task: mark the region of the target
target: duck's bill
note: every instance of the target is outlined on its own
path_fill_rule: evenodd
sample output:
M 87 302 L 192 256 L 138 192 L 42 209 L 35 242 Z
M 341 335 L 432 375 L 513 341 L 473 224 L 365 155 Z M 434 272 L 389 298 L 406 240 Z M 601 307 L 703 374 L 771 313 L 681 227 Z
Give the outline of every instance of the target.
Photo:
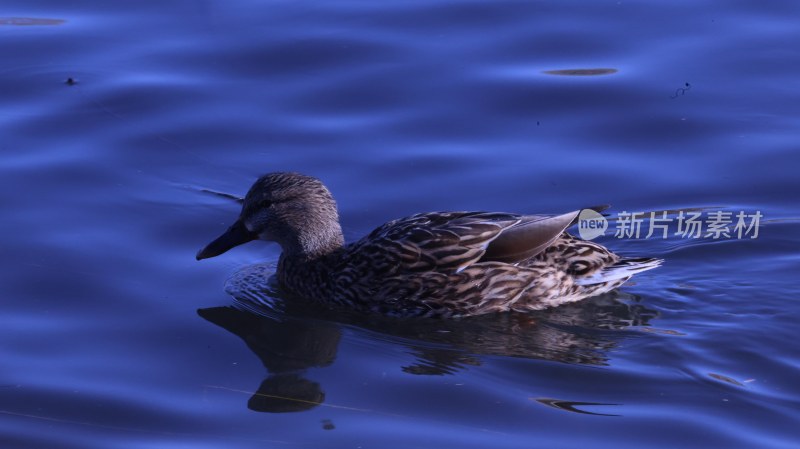
M 210 243 L 196 254 L 196 260 L 201 260 L 217 256 L 226 252 L 236 246 L 249 242 L 258 238 L 258 235 L 249 231 L 241 221 L 237 220 L 228 230 L 219 237 Z

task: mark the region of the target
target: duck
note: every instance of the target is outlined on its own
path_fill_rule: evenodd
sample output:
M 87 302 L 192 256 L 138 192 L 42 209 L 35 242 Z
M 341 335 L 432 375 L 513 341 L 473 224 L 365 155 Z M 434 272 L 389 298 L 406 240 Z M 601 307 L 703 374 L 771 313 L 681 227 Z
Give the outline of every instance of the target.
M 275 275 L 282 291 L 312 301 L 359 312 L 401 317 L 455 318 L 502 312 L 522 312 L 546 309 L 596 296 L 618 288 L 635 274 L 658 267 L 661 259 L 621 257 L 599 244 L 572 236 L 565 230 L 576 223 L 581 210 L 555 215 L 528 215 L 500 212 L 454 211 L 420 213 L 386 222 L 356 242 L 345 244 L 336 202 L 328 188 L 318 178 L 294 172 L 273 172 L 259 177 L 244 197 L 238 218 L 225 232 L 196 253 L 197 260 L 216 257 L 235 247 L 254 240 L 276 242 L 281 248 Z

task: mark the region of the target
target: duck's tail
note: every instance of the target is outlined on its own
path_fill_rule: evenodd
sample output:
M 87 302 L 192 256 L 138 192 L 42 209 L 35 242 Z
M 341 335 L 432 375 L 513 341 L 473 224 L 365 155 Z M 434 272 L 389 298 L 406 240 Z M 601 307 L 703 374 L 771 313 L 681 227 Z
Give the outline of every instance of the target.
M 622 258 L 622 259 L 587 276 L 583 276 L 575 279 L 575 283 L 579 285 L 586 286 L 601 284 L 620 284 L 635 274 L 655 268 L 661 265 L 664 260 L 653 258 Z

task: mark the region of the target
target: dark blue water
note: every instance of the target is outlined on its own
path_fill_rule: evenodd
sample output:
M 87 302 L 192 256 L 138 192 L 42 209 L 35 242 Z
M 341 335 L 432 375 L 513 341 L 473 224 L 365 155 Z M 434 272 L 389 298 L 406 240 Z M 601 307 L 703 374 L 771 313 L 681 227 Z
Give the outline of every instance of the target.
M 615 1 L 463 2 L 147 1 L 131 2 L 5 0 L 0 11 L 0 190 L 3 269 L 0 273 L 0 446 L 4 448 L 507 447 L 667 447 L 792 448 L 800 438 L 800 355 L 797 342 L 798 315 L 800 120 L 800 3 L 788 1 Z M 763 213 L 758 239 L 599 239 L 618 253 L 665 258 L 663 267 L 643 274 L 614 294 L 529 316 L 497 315 L 453 322 L 404 322 L 294 310 L 292 304 L 253 305 L 270 299 L 231 288 L 247 265 L 276 261 L 278 246 L 255 242 L 199 264 L 193 254 L 235 218 L 238 205 L 205 190 L 242 194 L 259 173 L 288 169 L 320 177 L 336 195 L 347 239 L 356 239 L 387 220 L 420 211 L 469 209 L 556 213 L 611 202 L 611 212 L 693 208 Z

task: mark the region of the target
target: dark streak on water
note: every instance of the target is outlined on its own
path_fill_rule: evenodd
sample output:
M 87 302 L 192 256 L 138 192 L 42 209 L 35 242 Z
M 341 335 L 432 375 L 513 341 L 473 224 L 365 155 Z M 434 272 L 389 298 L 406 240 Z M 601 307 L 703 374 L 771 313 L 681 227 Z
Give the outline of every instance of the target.
M 617 69 L 609 68 L 594 68 L 592 69 L 567 69 L 549 70 L 545 70 L 543 73 L 551 75 L 572 76 L 588 76 L 607 75 L 617 73 L 618 71 Z
M 307 1 L 77 2 L 7 0 L 0 21 L 0 201 L 3 205 L 0 340 L 0 448 L 298 447 L 688 447 L 795 448 L 799 439 L 800 361 L 797 349 L 800 162 L 798 55 L 800 3 L 786 1 L 570 2 Z M 614 204 L 609 212 L 689 209 L 763 212 L 765 224 L 756 240 L 600 240 L 621 253 L 665 258 L 665 264 L 612 295 L 537 314 L 484 317 L 453 322 L 401 321 L 337 314 L 251 288 L 246 277 L 271 272 L 278 248 L 256 242 L 204 263 L 194 262 L 195 251 L 234 219 L 240 197 L 259 173 L 274 170 L 293 170 L 320 176 L 337 195 L 347 239 L 357 238 L 388 219 L 426 210 L 475 209 L 555 213 L 591 204 Z
M 35 18 L 9 17 L 0 17 L 0 26 L 4 26 L 8 25 L 15 26 L 45 26 L 60 25 L 66 22 L 65 20 L 59 19 Z

